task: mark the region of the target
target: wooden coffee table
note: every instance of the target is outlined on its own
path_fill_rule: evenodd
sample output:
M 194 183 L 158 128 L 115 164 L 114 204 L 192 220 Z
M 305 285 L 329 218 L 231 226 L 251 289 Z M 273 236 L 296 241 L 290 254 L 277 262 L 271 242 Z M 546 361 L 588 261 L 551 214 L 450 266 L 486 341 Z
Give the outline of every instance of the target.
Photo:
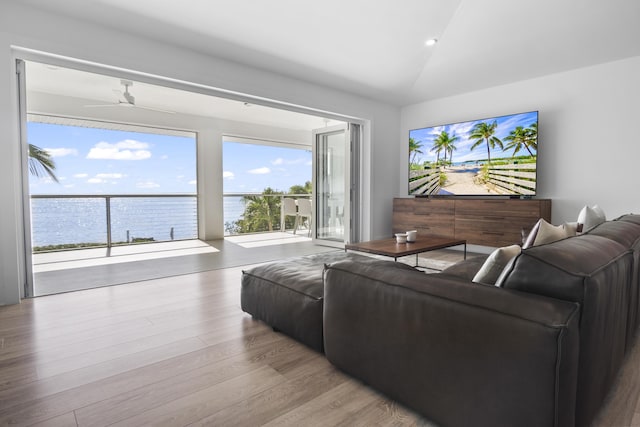
M 350 250 L 391 257 L 397 262 L 397 258 L 416 254 L 416 267 L 418 264 L 418 254 L 434 250 L 446 248 L 455 246 L 464 245 L 464 259 L 466 259 L 467 246 L 466 240 L 454 239 L 444 237 L 430 236 L 419 236 L 415 242 L 407 243 L 397 243 L 395 238 L 383 239 L 345 245 L 345 251 Z

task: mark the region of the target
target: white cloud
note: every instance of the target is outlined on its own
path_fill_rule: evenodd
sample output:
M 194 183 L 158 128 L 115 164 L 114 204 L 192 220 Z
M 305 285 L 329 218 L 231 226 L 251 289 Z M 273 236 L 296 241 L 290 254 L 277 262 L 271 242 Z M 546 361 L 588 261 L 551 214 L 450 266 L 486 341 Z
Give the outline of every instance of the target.
M 197 180 L 192 180 L 187 183 L 190 185 L 195 185 L 197 184 Z
M 137 183 L 136 182 L 136 187 L 139 188 L 144 189 L 159 188 L 160 186 L 159 184 L 153 181 L 147 180 L 149 181 L 141 181 Z
M 292 159 L 286 160 L 282 158 L 278 158 L 271 162 L 271 163 L 276 166 L 281 165 L 292 165 L 305 164 L 309 162 L 310 161 L 306 158 L 302 158 Z
M 62 157 L 70 155 L 78 156 L 78 152 L 77 149 L 67 148 L 45 148 L 44 150 L 52 157 Z
M 248 173 L 253 174 L 267 174 L 271 173 L 271 169 L 267 167 L 263 167 L 254 169 L 248 171 Z
M 229 171 L 223 171 L 223 179 L 227 179 L 232 180 L 235 178 L 235 174 L 233 172 Z
M 168 155 L 164 155 L 160 157 L 162 158 L 160 159 L 165 160 L 169 158 L 169 157 Z
M 87 183 L 92 184 L 100 184 L 106 182 L 105 180 L 97 178 L 91 178 L 87 180 Z
M 73 176 L 74 178 L 78 178 L 82 179 L 83 178 L 87 178 L 88 176 L 88 174 L 86 173 L 77 173 L 79 174 L 74 174 Z
M 86 159 L 98 159 L 121 160 L 144 160 L 150 158 L 152 155 L 148 149 L 150 144 L 133 140 L 125 140 L 116 143 L 100 142 L 93 147 L 91 149 L 87 155 Z
M 120 173 L 100 173 L 96 175 L 96 178 L 105 179 L 119 179 L 124 177 L 126 175 L 124 175 Z
M 299 159 L 290 160 L 290 161 L 286 163 L 292 165 L 299 164 L 304 164 L 310 161 L 306 158 L 297 158 Z
M 39 178 L 39 182 L 43 184 L 53 184 L 54 182 L 54 180 L 49 176 L 44 176 L 46 177 L 41 177 Z
M 138 141 L 136 140 L 128 139 L 112 144 L 120 148 L 131 149 L 135 149 L 137 150 L 149 148 L 150 144 L 149 144 L 145 142 Z

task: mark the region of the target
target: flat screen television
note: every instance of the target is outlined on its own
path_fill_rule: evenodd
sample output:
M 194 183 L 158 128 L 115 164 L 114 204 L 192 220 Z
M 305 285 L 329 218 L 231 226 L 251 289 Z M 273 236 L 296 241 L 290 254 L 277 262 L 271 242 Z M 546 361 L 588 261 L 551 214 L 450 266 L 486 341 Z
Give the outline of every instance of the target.
M 521 113 L 416 129 L 409 131 L 409 180 L 408 185 L 409 195 L 422 196 L 490 196 L 530 197 L 536 195 L 537 140 L 538 111 Z

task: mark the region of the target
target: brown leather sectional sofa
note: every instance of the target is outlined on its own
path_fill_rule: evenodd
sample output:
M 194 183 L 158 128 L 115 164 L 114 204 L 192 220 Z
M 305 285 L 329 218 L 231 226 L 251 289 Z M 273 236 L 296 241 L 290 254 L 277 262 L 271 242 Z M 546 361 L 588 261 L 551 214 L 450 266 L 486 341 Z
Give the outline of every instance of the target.
M 507 268 L 501 277 L 502 287 L 474 284 L 470 279 L 479 266 L 470 261 L 438 274 L 430 274 L 371 263 L 341 261 L 326 266 L 324 280 L 324 350 L 328 359 L 339 368 L 443 426 L 589 426 L 597 414 L 616 377 L 625 355 L 633 343 L 638 324 L 640 231 L 640 215 L 628 215 L 604 223 L 581 235 L 524 250 Z

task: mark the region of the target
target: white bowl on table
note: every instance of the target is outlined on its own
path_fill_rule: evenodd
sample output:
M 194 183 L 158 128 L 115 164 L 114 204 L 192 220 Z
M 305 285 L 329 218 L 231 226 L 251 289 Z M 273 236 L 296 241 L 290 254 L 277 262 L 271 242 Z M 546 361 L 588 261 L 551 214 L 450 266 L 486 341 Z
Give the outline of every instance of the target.
M 396 233 L 395 235 L 397 244 L 398 243 L 407 243 L 407 233 Z

